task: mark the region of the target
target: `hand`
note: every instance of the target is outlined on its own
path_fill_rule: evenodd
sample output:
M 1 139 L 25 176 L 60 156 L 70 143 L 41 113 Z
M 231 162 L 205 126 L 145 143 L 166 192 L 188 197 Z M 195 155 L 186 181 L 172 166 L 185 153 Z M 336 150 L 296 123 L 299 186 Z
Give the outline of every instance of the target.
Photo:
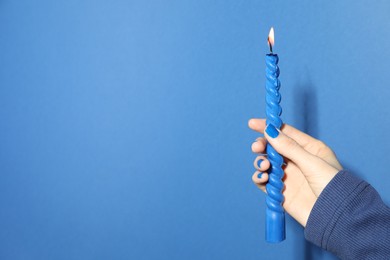
M 266 123 L 265 119 L 251 119 L 248 123 L 249 127 L 254 130 L 264 134 L 265 137 L 258 138 L 252 145 L 252 152 L 265 154 L 267 142 L 273 146 L 276 151 L 284 157 L 285 166 L 284 171 L 285 175 L 283 179 L 285 186 L 283 193 L 285 199 L 283 205 L 284 209 L 296 220 L 305 227 L 311 211 L 318 197 L 325 187 L 342 168 L 333 151 L 322 142 L 286 124 L 282 127 L 280 131 L 269 125 L 266 129 Z M 255 161 L 255 167 L 257 170 L 252 177 L 253 182 L 262 190 L 266 193 L 265 186 L 268 180 L 268 176 L 267 171 L 271 165 L 265 156 L 259 155 Z M 260 168 L 257 163 L 260 162 Z

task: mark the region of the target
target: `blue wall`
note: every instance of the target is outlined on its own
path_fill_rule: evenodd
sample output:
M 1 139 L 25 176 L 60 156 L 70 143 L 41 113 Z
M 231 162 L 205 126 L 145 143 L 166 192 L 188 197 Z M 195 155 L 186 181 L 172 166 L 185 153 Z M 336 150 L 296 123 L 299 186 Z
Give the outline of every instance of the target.
M 252 117 L 263 117 L 265 113 L 264 96 L 266 40 L 270 26 L 276 29 L 276 51 L 280 56 L 284 120 L 322 139 L 335 149 L 343 165 L 369 181 L 382 195 L 386 202 L 390 202 L 388 159 L 390 123 L 390 15 L 390 1 L 345 1 L 317 3 L 313 1 L 101 1 L 22 1 L 0 0 L 0 259 L 272 259 L 334 259 L 304 241 L 302 228 L 290 218 L 287 224 L 287 240 L 281 244 L 269 245 L 264 240 L 265 195 L 252 184 L 253 160 L 250 145 L 258 135 L 247 129 L 247 120 Z

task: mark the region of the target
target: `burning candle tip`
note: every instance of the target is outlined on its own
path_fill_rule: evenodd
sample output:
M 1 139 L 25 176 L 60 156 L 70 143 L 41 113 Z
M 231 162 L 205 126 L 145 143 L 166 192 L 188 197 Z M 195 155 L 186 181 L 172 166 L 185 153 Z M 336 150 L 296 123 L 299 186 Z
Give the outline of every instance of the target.
M 271 54 L 273 53 L 274 37 L 274 29 L 275 28 L 271 27 L 268 38 L 268 43 L 270 50 Z

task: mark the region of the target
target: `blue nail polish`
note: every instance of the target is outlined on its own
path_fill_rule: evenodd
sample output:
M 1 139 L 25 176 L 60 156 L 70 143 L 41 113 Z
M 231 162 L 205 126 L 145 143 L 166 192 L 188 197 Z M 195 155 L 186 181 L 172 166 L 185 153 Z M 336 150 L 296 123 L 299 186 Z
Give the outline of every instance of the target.
M 257 161 L 257 165 L 259 169 L 261 166 L 260 166 L 263 161 L 262 159 L 261 159 Z
M 259 173 L 257 177 L 260 178 L 262 177 L 262 173 Z
M 266 129 L 266 133 L 272 138 L 276 138 L 279 134 L 279 132 L 275 127 L 273 124 L 269 124 Z

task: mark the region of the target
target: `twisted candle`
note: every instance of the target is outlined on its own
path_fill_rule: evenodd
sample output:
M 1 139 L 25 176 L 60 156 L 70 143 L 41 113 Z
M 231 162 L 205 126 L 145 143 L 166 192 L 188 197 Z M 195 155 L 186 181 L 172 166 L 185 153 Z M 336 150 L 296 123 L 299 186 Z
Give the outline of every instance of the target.
M 266 213 L 266 238 L 267 242 L 275 243 L 283 241 L 285 238 L 285 214 L 282 205 L 284 198 L 282 192 L 284 185 L 282 179 L 284 175 L 284 172 L 282 168 L 283 161 L 283 157 L 277 153 L 273 147 L 268 144 L 266 149 L 271 166 L 268 173 L 269 175 L 269 179 L 266 188 L 267 193 L 266 202 L 267 206 Z M 271 54 L 266 55 L 266 116 L 267 125 L 272 124 L 278 129 L 280 129 L 282 125 L 282 121 L 280 117 L 282 110 L 280 105 L 281 97 L 279 90 L 281 84 L 278 78 L 279 74 L 278 59 L 279 61 L 277 54 Z

